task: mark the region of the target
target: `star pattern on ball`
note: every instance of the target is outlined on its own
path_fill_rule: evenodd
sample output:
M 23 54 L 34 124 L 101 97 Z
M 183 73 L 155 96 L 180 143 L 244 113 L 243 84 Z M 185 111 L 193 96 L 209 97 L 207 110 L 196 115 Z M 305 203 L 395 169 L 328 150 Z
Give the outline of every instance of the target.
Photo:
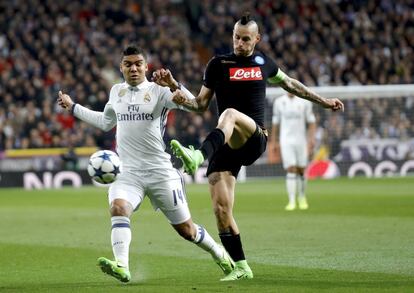
M 110 154 L 109 154 L 105 152 L 103 154 L 98 157 L 100 157 L 104 160 L 108 160 L 111 161 L 110 158 Z

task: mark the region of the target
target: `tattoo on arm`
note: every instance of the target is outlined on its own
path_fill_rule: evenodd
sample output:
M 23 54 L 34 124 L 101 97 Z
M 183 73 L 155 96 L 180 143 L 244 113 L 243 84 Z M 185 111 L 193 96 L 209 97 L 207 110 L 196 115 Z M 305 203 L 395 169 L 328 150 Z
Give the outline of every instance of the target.
M 322 105 L 324 105 L 325 98 L 322 97 L 308 88 L 299 81 L 295 79 L 288 77 L 286 77 L 280 84 L 281 87 L 287 91 L 297 96 L 315 103 Z
M 197 112 L 201 112 L 199 105 L 199 102 L 198 104 L 197 99 L 188 99 L 188 97 L 182 105 L 184 107 L 189 110 Z
M 194 99 L 190 99 L 186 98 L 185 101 L 182 105 L 182 106 L 191 111 L 198 112 L 203 112 L 207 109 L 209 104 L 209 100 L 208 99 L 206 103 L 206 100 L 198 96 Z
M 201 102 L 199 98 L 198 97 L 195 99 L 189 99 L 187 98 L 182 106 L 183 106 L 187 109 L 196 112 L 203 112 L 205 111 L 207 107 L 204 107 Z

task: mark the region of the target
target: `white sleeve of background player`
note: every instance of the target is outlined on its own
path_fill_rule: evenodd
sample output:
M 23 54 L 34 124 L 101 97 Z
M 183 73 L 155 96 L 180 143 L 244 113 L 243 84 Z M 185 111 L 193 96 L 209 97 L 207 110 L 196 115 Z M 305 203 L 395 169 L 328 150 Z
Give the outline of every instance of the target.
M 312 103 L 308 101 L 305 102 L 307 102 L 306 113 L 306 119 L 307 123 L 314 123 L 316 122 L 316 118 L 313 112 L 312 107 Z
M 111 130 L 116 124 L 116 116 L 111 104 L 108 102 L 105 107 L 103 112 L 94 111 L 87 108 L 78 104 L 75 105 L 73 114 L 77 118 L 105 131 Z
M 191 111 L 180 105 L 178 105 L 172 101 L 172 98 L 173 94 L 168 87 L 163 87 L 161 91 L 161 95 L 163 95 L 163 100 L 165 100 L 165 107 L 167 107 L 169 109 L 178 109 L 186 111 L 191 112 Z M 181 86 L 181 90 L 183 91 L 187 98 L 191 99 L 195 99 L 195 96 L 186 88 L 182 85 Z
M 279 124 L 280 122 L 280 111 L 279 107 L 278 98 L 274 101 L 273 105 L 273 109 L 272 124 Z

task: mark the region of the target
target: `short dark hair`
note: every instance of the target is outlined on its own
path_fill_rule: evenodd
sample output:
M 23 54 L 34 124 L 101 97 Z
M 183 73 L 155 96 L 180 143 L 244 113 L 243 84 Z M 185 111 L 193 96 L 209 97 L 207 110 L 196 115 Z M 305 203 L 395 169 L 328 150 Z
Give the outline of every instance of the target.
M 144 50 L 142 48 L 135 44 L 129 44 L 123 51 L 123 56 L 138 55 L 142 55 L 146 61 L 146 54 Z

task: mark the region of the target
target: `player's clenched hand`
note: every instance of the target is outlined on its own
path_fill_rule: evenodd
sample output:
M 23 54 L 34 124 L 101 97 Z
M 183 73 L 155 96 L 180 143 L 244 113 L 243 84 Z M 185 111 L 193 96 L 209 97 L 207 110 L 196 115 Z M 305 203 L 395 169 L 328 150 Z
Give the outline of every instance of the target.
M 74 103 L 70 97 L 69 95 L 65 94 L 61 91 L 59 91 L 58 96 L 57 103 L 58 101 L 59 106 L 60 106 L 65 109 L 69 110 L 73 108 L 72 107 Z
M 326 104 L 324 106 L 325 108 L 329 108 L 334 111 L 344 111 L 344 105 L 339 99 L 335 98 L 333 99 L 326 99 Z
M 184 105 L 186 101 L 186 97 L 183 91 L 181 90 L 175 90 L 172 96 L 172 101 L 178 105 Z
M 159 69 L 153 72 L 152 80 L 156 83 L 161 86 L 166 86 L 171 87 L 175 85 L 176 83 L 169 69 Z

